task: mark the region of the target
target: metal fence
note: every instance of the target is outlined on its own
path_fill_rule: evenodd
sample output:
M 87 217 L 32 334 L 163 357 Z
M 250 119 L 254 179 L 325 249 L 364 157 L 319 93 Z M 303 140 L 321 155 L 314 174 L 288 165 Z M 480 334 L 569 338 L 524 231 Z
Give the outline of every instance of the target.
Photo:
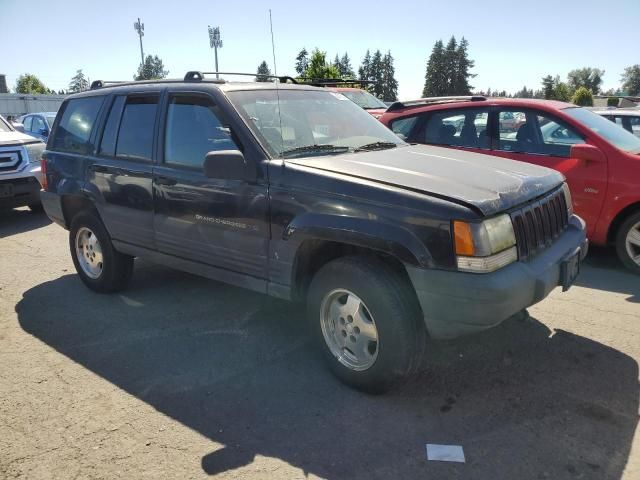
M 40 112 L 56 112 L 66 97 L 62 95 L 18 94 L 10 93 L 0 94 L 0 114 L 4 117 L 16 117 L 27 113 Z

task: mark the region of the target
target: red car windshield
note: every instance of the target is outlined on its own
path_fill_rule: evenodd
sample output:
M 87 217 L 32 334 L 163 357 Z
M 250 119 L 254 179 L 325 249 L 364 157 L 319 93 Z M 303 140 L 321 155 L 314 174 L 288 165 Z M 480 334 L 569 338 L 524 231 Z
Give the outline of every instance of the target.
M 363 90 L 349 90 L 347 91 L 340 91 L 339 93 L 343 94 L 350 100 L 365 110 L 370 109 L 386 109 L 387 107 L 385 103 L 380 100 L 370 93 Z
M 578 121 L 619 149 L 634 154 L 640 153 L 640 139 L 630 132 L 601 116 L 583 108 L 575 107 L 564 109 L 566 114 Z

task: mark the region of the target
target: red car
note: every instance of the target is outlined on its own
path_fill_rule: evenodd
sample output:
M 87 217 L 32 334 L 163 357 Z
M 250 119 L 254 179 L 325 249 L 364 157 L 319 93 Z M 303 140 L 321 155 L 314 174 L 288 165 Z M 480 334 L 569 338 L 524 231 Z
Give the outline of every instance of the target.
M 622 262 L 633 271 L 640 274 L 640 139 L 617 125 L 590 111 L 565 102 L 527 99 L 496 99 L 475 96 L 471 97 L 441 97 L 392 104 L 379 120 L 409 142 L 428 144 L 475 151 L 536 164 L 556 169 L 565 175 L 571 190 L 575 211 L 586 221 L 590 242 L 600 245 L 614 245 Z M 515 131 L 513 128 L 513 118 L 521 119 Z

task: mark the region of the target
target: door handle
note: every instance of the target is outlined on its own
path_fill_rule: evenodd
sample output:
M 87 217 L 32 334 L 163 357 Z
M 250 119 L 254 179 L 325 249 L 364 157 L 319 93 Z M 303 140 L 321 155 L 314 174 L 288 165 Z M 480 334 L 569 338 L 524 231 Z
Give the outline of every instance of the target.
M 164 176 L 156 176 L 155 179 L 155 183 L 159 185 L 161 185 L 172 186 L 177 184 L 177 180 L 176 179 Z

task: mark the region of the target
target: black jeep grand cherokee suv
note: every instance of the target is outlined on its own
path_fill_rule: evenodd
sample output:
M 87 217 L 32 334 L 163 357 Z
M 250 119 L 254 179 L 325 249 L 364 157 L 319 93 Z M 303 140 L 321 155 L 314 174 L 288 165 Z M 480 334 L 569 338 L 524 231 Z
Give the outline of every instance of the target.
M 418 367 L 426 337 L 449 338 L 489 328 L 542 299 L 559 284 L 567 289 L 577 274 L 587 248 L 583 221 L 572 213 L 571 198 L 560 174 L 548 169 L 474 153 L 407 144 L 343 95 L 312 87 L 269 83 L 232 83 L 207 79 L 194 71 L 182 81 L 137 82 L 93 89 L 68 98 L 60 109 L 42 161 L 47 180 L 41 199 L 50 218 L 70 230 L 70 250 L 78 273 L 87 286 L 102 293 L 123 289 L 132 275 L 134 257 L 146 257 L 169 266 L 285 299 L 307 301 L 312 328 L 333 371 L 341 380 L 366 391 L 384 391 Z

